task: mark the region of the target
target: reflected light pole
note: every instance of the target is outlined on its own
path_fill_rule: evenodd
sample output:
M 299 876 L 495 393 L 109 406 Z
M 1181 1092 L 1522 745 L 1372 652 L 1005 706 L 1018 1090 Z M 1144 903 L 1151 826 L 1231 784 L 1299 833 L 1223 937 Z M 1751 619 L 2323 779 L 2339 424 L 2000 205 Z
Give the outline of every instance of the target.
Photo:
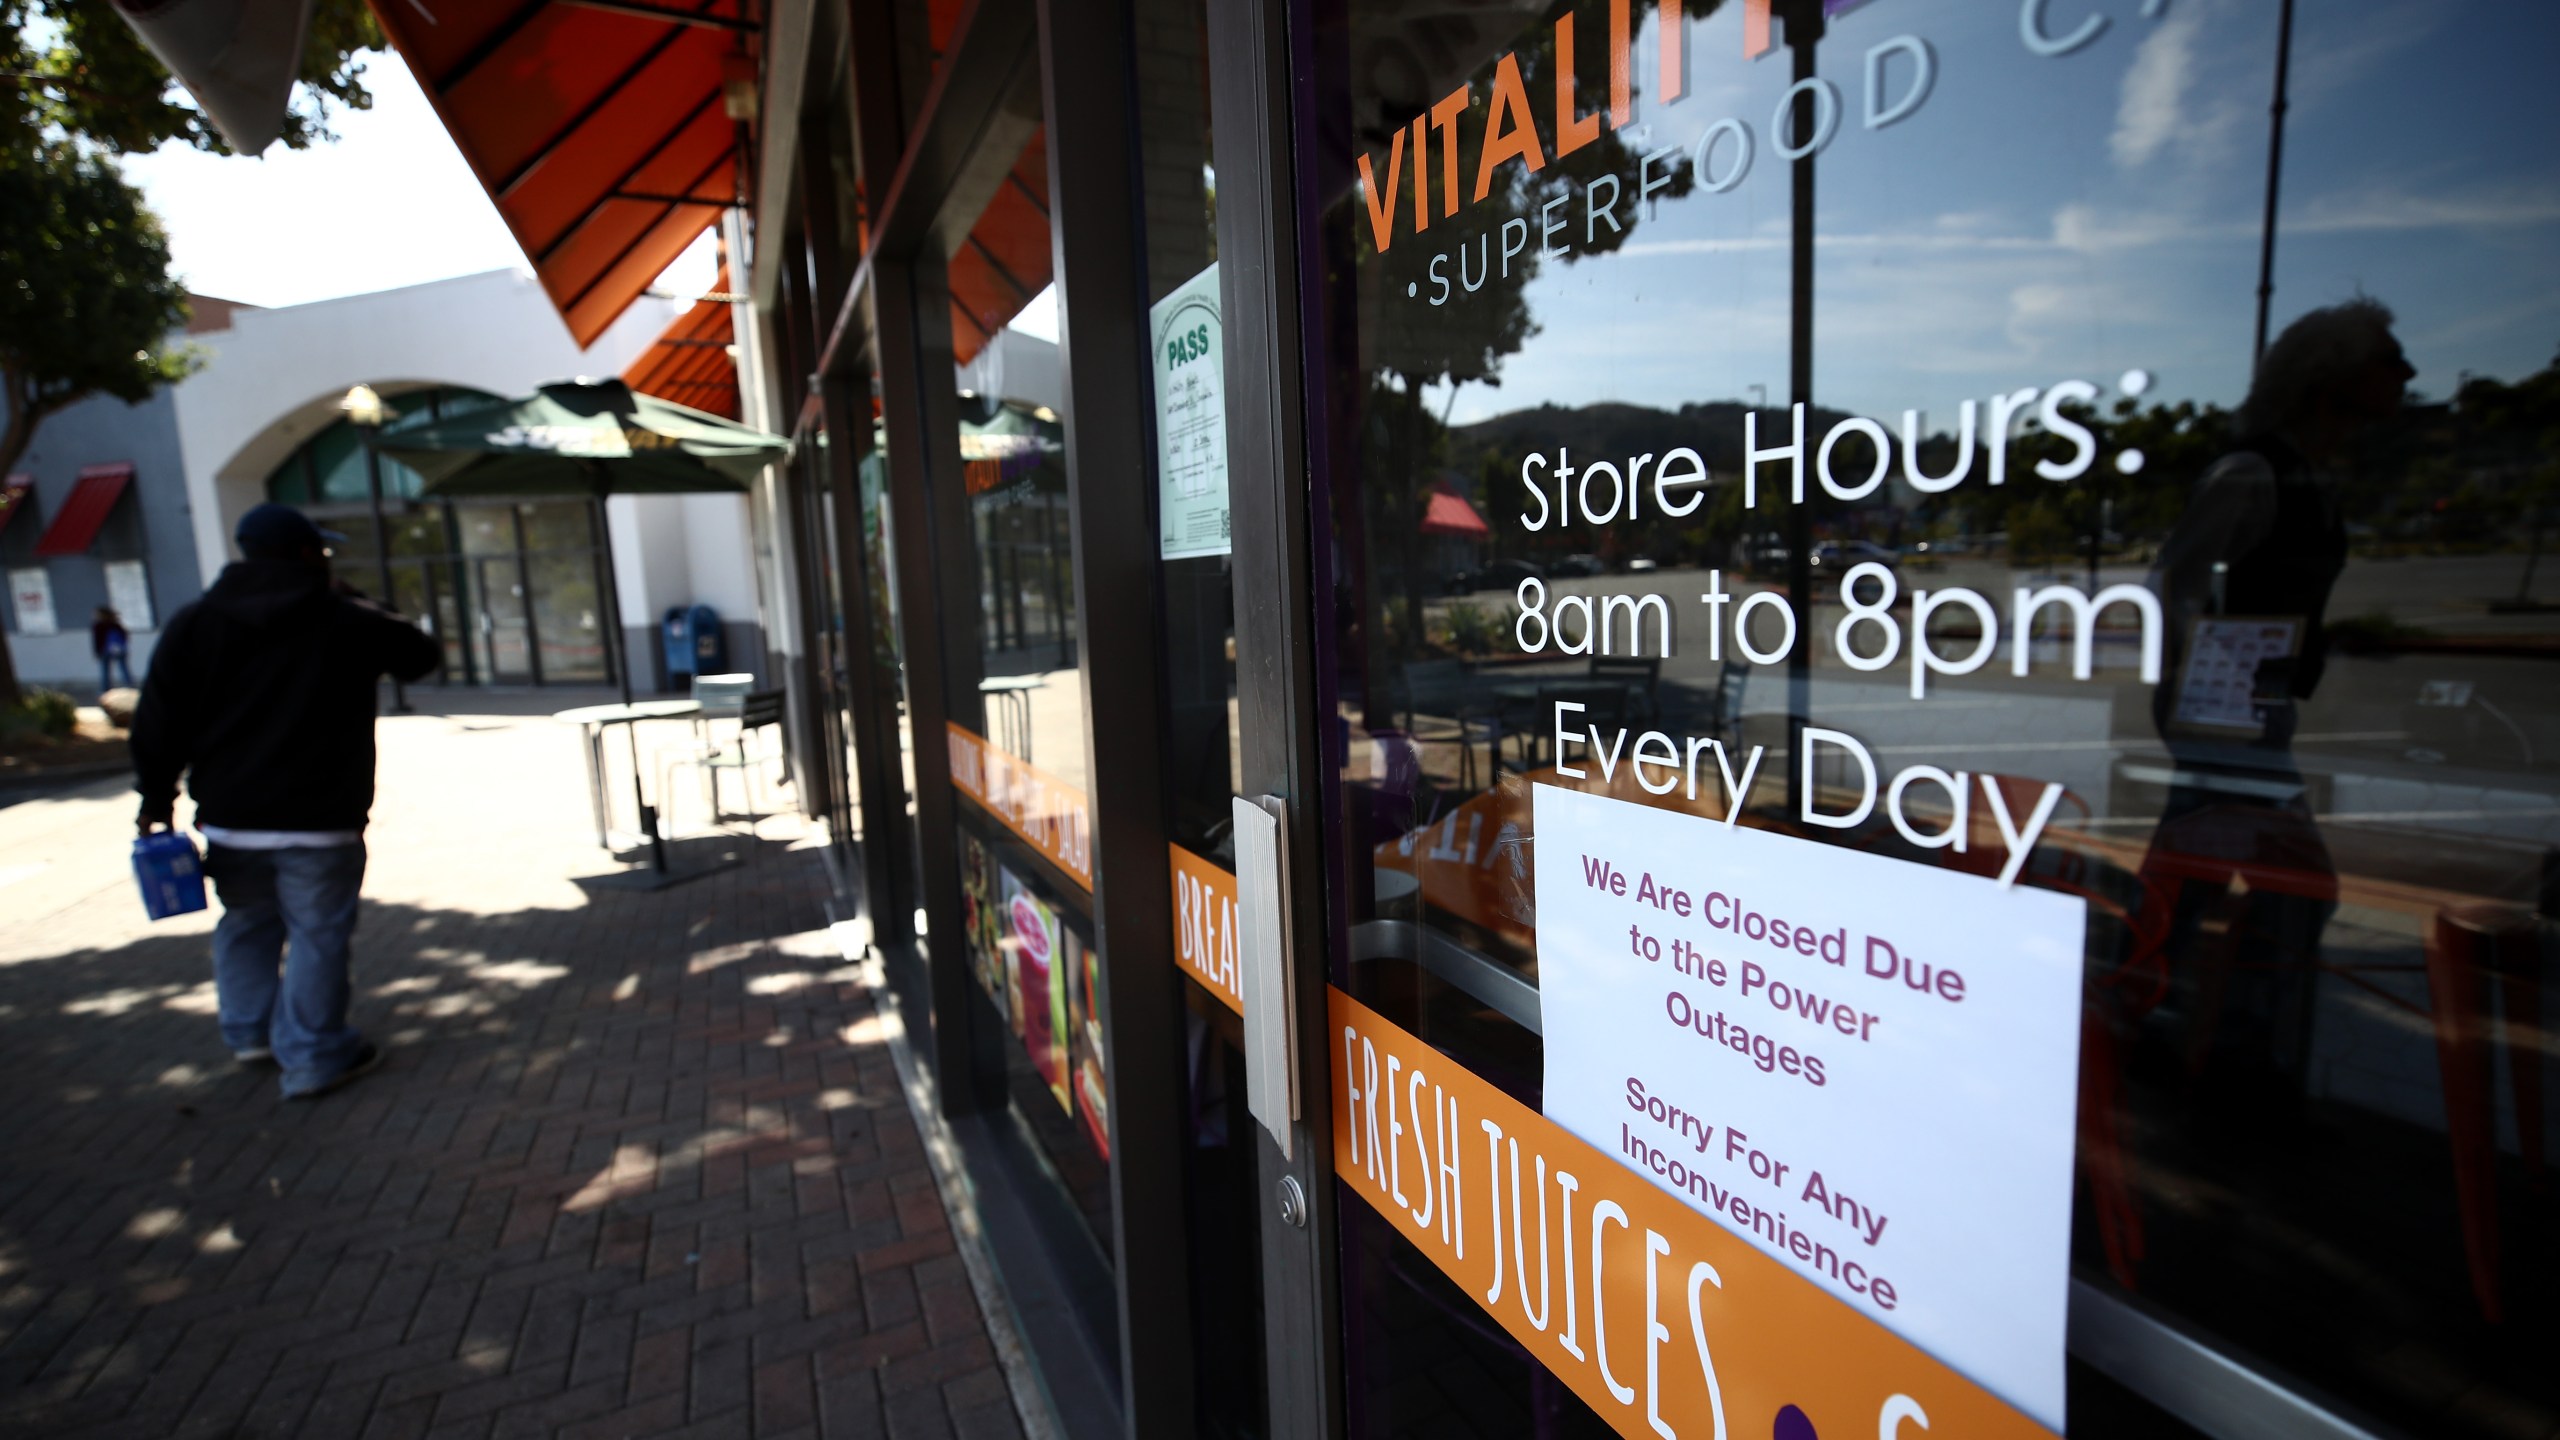
M 396 610 L 391 575 L 389 539 L 385 515 L 380 463 L 376 441 L 388 411 L 378 394 L 368 385 L 356 384 L 342 398 L 339 408 L 359 433 L 364 450 L 375 547 L 384 608 Z M 394 713 L 411 714 L 403 681 L 393 675 Z
M 1786 814 L 1792 817 L 1806 812 L 1803 731 L 1811 719 L 1811 639 L 1814 611 L 1811 493 L 1787 511 L 1788 590 L 1804 632 L 1788 655 Z M 1789 403 L 1812 407 L 1814 390 L 1815 180 L 1817 166 L 1811 145 L 1791 164 Z M 1794 85 L 1801 86 L 1817 76 L 1817 47 L 1826 32 L 1826 15 L 1820 0 L 1781 0 L 1775 11 L 1784 26 Z M 1816 120 L 1813 95 L 1801 90 L 1783 123 L 1791 121 L 1797 136 L 1811 135 Z

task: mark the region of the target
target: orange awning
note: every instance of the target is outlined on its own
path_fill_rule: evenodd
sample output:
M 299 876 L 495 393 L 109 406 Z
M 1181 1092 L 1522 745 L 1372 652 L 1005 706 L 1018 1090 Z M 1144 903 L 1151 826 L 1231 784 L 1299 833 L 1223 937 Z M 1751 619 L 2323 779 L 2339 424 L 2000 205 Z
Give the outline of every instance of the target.
M 948 261 L 947 274 L 952 303 L 952 336 L 956 362 L 966 365 L 1025 305 L 1051 283 L 1052 261 L 1045 132 L 1036 130 L 977 220 L 963 245 Z
M 374 11 L 491 198 L 581 347 L 593 342 L 736 197 L 737 127 L 723 106 L 723 78 L 753 76 L 747 45 L 757 23 L 748 0 L 437 0 L 431 9 L 393 0 Z
M 76 556 L 85 553 L 126 489 L 134 472 L 131 464 L 84 466 L 73 490 L 38 541 L 34 553 L 42 557 Z
M 1422 534 L 1454 535 L 1483 538 L 1489 534 L 1489 528 L 1479 514 L 1464 497 L 1448 489 L 1435 489 L 1431 495 L 1425 515 L 1419 528 Z
M 728 304 L 702 300 L 677 317 L 654 343 L 621 376 L 631 389 L 731 419 L 742 419 L 737 371 L 731 348 L 734 338 L 732 309 Z M 727 293 L 730 288 L 729 269 L 723 265 L 713 285 L 714 292 Z

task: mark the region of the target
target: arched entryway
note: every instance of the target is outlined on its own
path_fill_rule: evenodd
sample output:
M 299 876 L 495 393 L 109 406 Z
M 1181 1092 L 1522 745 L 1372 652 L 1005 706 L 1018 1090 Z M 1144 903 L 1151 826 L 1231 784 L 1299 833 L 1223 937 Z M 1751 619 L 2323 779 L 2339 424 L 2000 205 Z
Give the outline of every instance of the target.
M 418 473 L 369 449 L 360 429 L 336 419 L 308 437 L 268 474 L 264 498 L 301 508 L 321 524 L 348 537 L 335 554 L 335 567 L 349 582 L 425 622 L 444 644 L 443 684 L 606 684 L 615 680 L 600 535 L 591 505 L 583 501 L 444 501 L 422 498 Z M 460 387 L 431 387 L 384 394 L 387 433 L 500 402 L 496 396 Z M 374 494 L 378 484 L 387 543 L 388 574 L 375 533 Z

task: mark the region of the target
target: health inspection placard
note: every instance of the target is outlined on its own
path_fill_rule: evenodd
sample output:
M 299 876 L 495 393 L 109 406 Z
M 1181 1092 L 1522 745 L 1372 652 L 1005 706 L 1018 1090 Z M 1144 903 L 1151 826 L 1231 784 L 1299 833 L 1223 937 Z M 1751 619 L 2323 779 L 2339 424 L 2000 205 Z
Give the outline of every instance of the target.
M 1534 787 L 1537 947 L 1545 1048 L 1544 1114 L 1770 1256 L 2048 1426 L 2061 1428 L 2084 902 L 2067 895 L 1544 784 Z

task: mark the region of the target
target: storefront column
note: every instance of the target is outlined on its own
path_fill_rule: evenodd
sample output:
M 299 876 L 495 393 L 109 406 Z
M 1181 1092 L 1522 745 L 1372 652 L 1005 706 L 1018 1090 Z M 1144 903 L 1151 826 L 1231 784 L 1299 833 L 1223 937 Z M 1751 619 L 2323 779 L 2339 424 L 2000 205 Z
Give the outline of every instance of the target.
M 831 609 L 823 592 L 824 569 L 814 547 L 821 542 L 816 532 L 810 465 L 805 455 L 796 453 L 777 470 L 783 502 L 776 512 L 788 556 L 797 610 L 785 680 L 787 729 L 793 736 L 794 773 L 801 811 L 811 819 L 822 819 L 832 811 L 832 787 L 838 767 L 826 755 L 833 729 L 826 718 L 825 655 L 821 635 Z M 807 377 L 814 352 L 804 237 L 796 228 L 780 240 L 785 246 L 777 327 L 787 376 Z M 795 439 L 807 440 L 792 424 Z
M 1300 1117 L 1290 1158 L 1258 1127 L 1269 1436 L 1279 1440 L 1338 1435 L 1342 1421 L 1337 1225 L 1328 1085 L 1325 949 L 1329 938 L 1321 837 L 1330 830 L 1322 742 L 1333 712 L 1318 687 L 1311 605 L 1316 591 L 1307 481 L 1311 437 L 1303 390 L 1302 265 L 1317 265 L 1321 255 L 1302 252 L 1288 112 L 1295 66 L 1281 0 L 1222 0 L 1207 7 L 1225 369 L 1243 794 L 1280 796 L 1287 810 L 1288 873 L 1299 878 L 1287 898 L 1296 985 Z M 1294 1226 L 1274 1198 L 1285 1181 L 1297 1184 L 1305 1199 Z
M 873 345 L 882 403 L 895 562 L 901 586 L 900 623 L 906 660 L 908 716 L 914 768 L 917 845 L 921 858 L 916 893 L 925 915 L 926 937 L 893 969 L 910 1029 L 928 1032 L 937 1100 L 946 1117 L 976 1109 L 966 1012 L 973 992 L 964 940 L 955 802 L 949 768 L 945 618 L 973 621 L 979 605 L 969 580 L 965 503 L 953 454 L 948 488 L 957 504 L 959 566 L 948 565 L 940 551 L 933 509 L 934 455 L 952 448 L 956 431 L 947 297 L 931 286 L 931 303 L 921 303 L 913 260 L 874 253 L 869 273 Z M 851 48 L 864 176 L 886 203 L 907 142 L 894 16 L 887 7 L 855 7 Z M 922 994 L 913 989 L 918 959 L 926 960 Z
M 832 839 L 839 883 L 851 882 L 852 786 L 844 725 L 849 665 L 847 636 L 854 600 L 848 584 L 845 556 L 836 547 L 837 532 L 827 519 L 827 501 L 834 484 L 833 451 L 848 439 L 833 432 L 817 395 L 819 355 L 843 293 L 846 264 L 836 226 L 836 211 L 823 150 L 804 143 L 796 148 L 800 195 L 800 243 L 807 263 L 793 279 L 804 317 L 797 332 L 806 339 L 799 379 L 804 399 L 792 417 L 793 432 L 801 447 L 795 455 L 806 550 L 819 603 L 811 628 L 810 761 L 822 766 L 827 779 L 824 813 Z M 813 427 L 829 441 L 822 454 L 808 453 Z
M 1143 241 L 1133 222 L 1140 213 L 1131 46 L 1134 19 L 1125 0 L 1040 0 L 1039 15 L 1052 252 L 1063 350 L 1064 421 L 1078 652 L 1083 666 L 1094 833 L 1094 923 L 1108 978 L 1102 1002 L 1113 1137 L 1112 1190 L 1126 1432 L 1133 1437 L 1189 1435 L 1194 1427 L 1187 1246 L 1165 1242 L 1186 1230 L 1183 1165 L 1185 1022 L 1175 952 L 1167 849 L 1166 734 L 1157 549 L 1149 502 L 1151 388 Z
M 870 925 L 873 944 L 885 953 L 912 945 L 914 892 L 909 851 L 905 845 L 904 783 L 899 772 L 900 743 L 895 720 L 896 695 L 886 692 L 876 660 L 888 618 L 875 612 L 860 488 L 860 467 L 872 452 L 871 389 L 867 375 L 821 376 L 825 423 L 831 437 L 827 481 L 835 503 L 835 547 L 845 621 L 844 636 L 851 779 L 862 820 L 859 913 Z

